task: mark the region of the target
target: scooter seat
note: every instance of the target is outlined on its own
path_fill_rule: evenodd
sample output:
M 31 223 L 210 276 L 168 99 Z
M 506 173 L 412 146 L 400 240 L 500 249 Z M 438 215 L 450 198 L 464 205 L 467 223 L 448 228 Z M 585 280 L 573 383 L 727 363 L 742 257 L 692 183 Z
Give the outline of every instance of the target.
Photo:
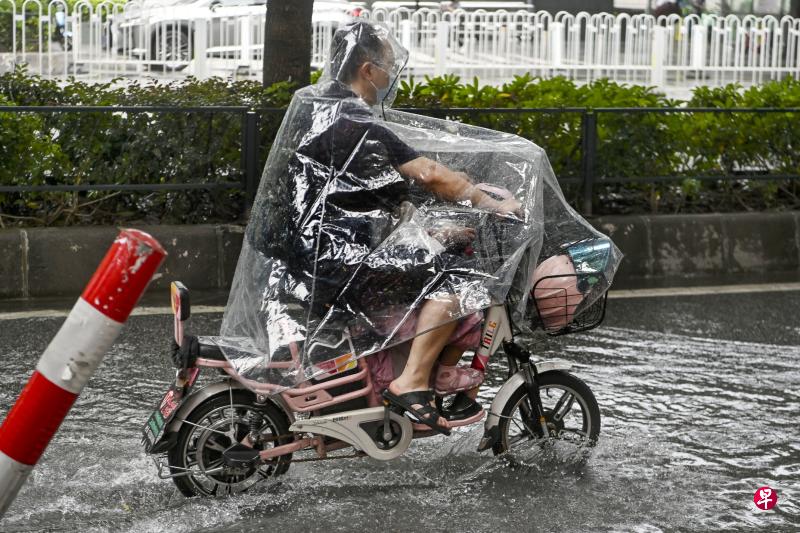
M 214 360 L 225 361 L 225 357 L 222 351 L 217 345 L 211 344 L 199 343 L 198 356 L 201 358 Z

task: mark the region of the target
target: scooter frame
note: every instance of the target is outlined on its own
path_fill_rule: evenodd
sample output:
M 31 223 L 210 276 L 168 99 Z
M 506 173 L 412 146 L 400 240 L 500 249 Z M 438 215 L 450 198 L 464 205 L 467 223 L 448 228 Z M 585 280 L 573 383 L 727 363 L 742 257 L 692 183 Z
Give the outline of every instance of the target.
M 330 451 L 353 446 L 353 438 L 347 438 L 347 426 L 356 426 L 360 420 L 372 420 L 383 415 L 386 407 L 375 402 L 371 377 L 365 358 L 354 359 L 351 340 L 345 335 L 350 352 L 331 360 L 334 374 L 357 368 L 357 372 L 316 384 L 306 381 L 288 389 L 272 384 L 243 379 L 227 360 L 203 357 L 203 349 L 191 368 L 178 370 L 176 383 L 188 392 L 194 383 L 201 368 L 217 369 L 229 375 L 227 380 L 215 383 L 193 392 L 181 402 L 175 415 L 167 425 L 165 433 L 177 435 L 189 414 L 209 398 L 223 393 L 232 394 L 233 389 L 249 390 L 256 393 L 256 403 L 273 402 L 286 414 L 292 434 L 294 441 L 259 451 L 259 458 L 265 461 L 306 449 L 314 449 L 319 459 L 325 459 Z M 495 395 L 485 425 L 485 433 L 478 450 L 490 449 L 499 437 L 497 428 L 503 407 L 517 389 L 527 385 L 532 400 L 532 418 L 540 421 L 543 435 L 549 435 L 543 416 L 537 381 L 538 374 L 553 370 L 569 370 L 573 366 L 566 361 L 554 360 L 532 364 L 529 353 L 514 343 L 510 319 L 505 305 L 494 305 L 486 311 L 480 341 L 473 354 L 472 367 L 484 371 L 490 357 L 503 345 L 509 361 L 509 378 Z M 402 427 L 403 441 L 396 448 L 400 453 L 386 453 L 360 439 L 360 452 L 378 459 L 390 460 L 404 453 L 411 439 L 435 434 L 421 425 L 412 429 L 410 419 L 391 412 L 391 419 Z M 173 289 L 173 308 L 175 312 L 175 342 L 183 342 L 184 315 L 188 318 L 188 303 L 185 312 L 181 312 L 180 294 L 186 288 L 177 284 L 182 291 Z M 365 409 L 349 410 L 321 416 L 312 416 L 313 411 L 334 406 L 358 398 L 366 398 L 368 405 Z M 292 361 L 268 363 L 271 368 L 300 368 L 299 354 L 296 348 L 291 351 Z M 470 425 L 482 420 L 486 413 L 483 409 L 471 418 L 450 422 L 451 428 Z M 365 385 L 354 391 L 336 395 L 330 393 L 330 389 L 359 381 Z M 184 475 L 189 473 L 163 474 L 164 465 L 157 461 L 159 477 L 166 478 Z M 323 429 L 328 420 L 335 422 L 335 431 Z M 200 346 L 207 346 L 211 342 L 200 336 Z M 337 438 L 333 443 L 325 435 Z

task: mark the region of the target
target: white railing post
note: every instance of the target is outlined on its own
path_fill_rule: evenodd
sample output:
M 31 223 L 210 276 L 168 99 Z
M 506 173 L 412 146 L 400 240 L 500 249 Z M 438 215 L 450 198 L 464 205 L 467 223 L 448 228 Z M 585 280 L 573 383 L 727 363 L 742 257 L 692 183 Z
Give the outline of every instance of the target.
M 703 26 L 696 25 L 692 28 L 691 49 L 691 65 L 693 69 L 698 70 L 704 69 L 706 66 L 707 48 L 707 29 Z
M 665 77 L 664 62 L 667 44 L 666 34 L 667 32 L 666 28 L 661 26 L 654 26 L 652 36 L 651 78 L 650 83 L 658 87 L 663 87 L 665 82 Z
M 20 59 L 21 64 L 27 64 L 26 55 L 26 30 L 24 10 L 20 13 L 13 13 L 13 20 L 12 33 L 14 36 L 13 40 L 14 42 L 14 62 L 17 63 L 16 52 L 16 31 L 17 23 L 19 23 L 21 28 L 21 33 L 20 38 L 22 42 L 20 49 L 21 50 Z
M 240 25 L 240 39 L 241 43 L 240 62 L 240 66 L 246 66 L 249 68 L 251 61 L 251 29 L 249 17 L 241 17 L 239 21 Z
M 96 7 L 92 5 L 89 20 L 89 53 L 85 63 L 89 76 L 94 78 L 99 77 L 97 59 L 101 55 L 100 38 L 100 16 L 97 12 Z
M 400 40 L 402 45 L 409 53 L 408 67 L 406 70 L 406 76 L 413 75 L 415 74 L 414 69 L 414 64 L 416 63 L 415 56 L 415 48 L 413 45 L 413 26 L 411 20 L 401 20 L 398 25 Z
M 450 23 L 446 21 L 437 21 L 436 26 L 435 53 L 435 75 L 440 76 L 445 74 L 447 69 L 447 61 L 449 34 Z
M 564 43 L 564 24 L 561 22 L 553 22 L 550 26 L 550 59 L 551 67 L 555 69 L 561 68 L 563 65 Z
M 45 67 L 45 51 L 43 37 L 44 28 L 47 27 L 49 30 L 49 16 L 43 14 L 43 10 L 40 4 L 39 10 L 37 27 L 38 29 L 38 66 L 40 75 L 46 76 L 47 74 Z M 48 41 L 48 50 L 50 44 Z M 48 36 L 50 34 L 48 30 Z M 49 63 L 48 68 L 49 70 Z
M 16 43 L 17 39 L 16 25 L 16 5 L 13 0 L 9 0 L 11 7 L 11 43 L 12 43 L 10 52 L 12 65 L 16 65 L 17 61 L 16 53 L 17 47 Z
M 194 76 L 199 79 L 204 79 L 208 77 L 208 64 L 207 59 L 208 37 L 208 21 L 203 19 L 198 19 L 195 21 L 194 42 Z
M 401 42 L 402 46 L 411 52 L 412 50 L 412 39 L 413 31 L 412 24 L 411 20 L 402 20 L 399 24 L 400 28 L 400 32 Z

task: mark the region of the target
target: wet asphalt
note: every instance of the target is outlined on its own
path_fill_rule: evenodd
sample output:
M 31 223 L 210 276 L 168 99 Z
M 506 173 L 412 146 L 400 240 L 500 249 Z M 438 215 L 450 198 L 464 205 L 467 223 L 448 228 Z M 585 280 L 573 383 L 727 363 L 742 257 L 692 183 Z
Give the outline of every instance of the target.
M 139 447 L 139 428 L 174 375 L 165 356 L 171 333 L 171 317 L 164 315 L 133 317 L 75 406 L 0 526 L 1 531 L 490 531 L 507 530 L 530 531 L 797 531 L 800 527 L 800 333 L 800 291 L 610 299 L 604 324 L 598 329 L 533 345 L 538 356 L 564 358 L 577 364 L 574 372 L 589 384 L 601 405 L 602 427 L 599 445 L 586 463 L 533 457 L 522 466 L 474 451 L 483 429 L 478 426 L 461 430 L 451 438 L 437 437 L 416 441 L 405 457 L 387 464 L 365 459 L 294 464 L 285 476 L 245 494 L 226 498 L 185 500 L 168 480 L 158 480 L 154 466 Z M 4 417 L 63 318 L 0 319 L 0 417 Z M 778 491 L 779 502 L 773 511 L 757 511 L 751 499 L 756 488 L 767 485 Z M 487 404 L 504 379 L 503 361 L 493 361 L 481 398 Z M 193 333 L 215 334 L 221 314 L 198 314 L 191 320 Z M 5 302 L 2 312 L 24 308 Z M 46 308 L 67 307 L 64 302 L 51 301 Z

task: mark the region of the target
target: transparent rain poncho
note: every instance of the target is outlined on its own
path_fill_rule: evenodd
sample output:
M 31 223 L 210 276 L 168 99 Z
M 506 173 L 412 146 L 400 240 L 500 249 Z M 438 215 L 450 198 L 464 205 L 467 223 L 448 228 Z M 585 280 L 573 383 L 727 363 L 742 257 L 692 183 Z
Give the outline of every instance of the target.
M 408 54 L 384 27 L 361 21 L 337 31 L 327 66 L 318 84 L 296 91 L 270 152 L 247 228 L 219 337 L 212 337 L 242 378 L 280 390 L 332 371 L 353 367 L 353 361 L 495 305 L 508 302 L 515 318 L 534 325 L 529 298 L 536 267 L 546 255 L 566 254 L 568 246 L 583 242 L 572 261 L 576 270 L 596 272 L 590 287 L 583 287 L 582 306 L 588 305 L 606 291 L 621 256 L 609 240 L 594 230 L 566 204 L 543 149 L 518 136 L 389 109 Z M 513 214 L 502 214 L 464 199 L 443 200 L 418 181 L 400 172 L 412 160 L 436 162 L 467 176 L 496 203 L 513 196 L 522 206 Z M 350 84 L 353 70 L 368 59 L 390 79 L 388 87 L 375 87 L 379 101 L 371 106 L 354 92 Z M 419 316 L 424 307 L 436 304 L 447 311 L 434 321 Z M 472 228 L 474 239 L 457 238 L 463 228 Z

